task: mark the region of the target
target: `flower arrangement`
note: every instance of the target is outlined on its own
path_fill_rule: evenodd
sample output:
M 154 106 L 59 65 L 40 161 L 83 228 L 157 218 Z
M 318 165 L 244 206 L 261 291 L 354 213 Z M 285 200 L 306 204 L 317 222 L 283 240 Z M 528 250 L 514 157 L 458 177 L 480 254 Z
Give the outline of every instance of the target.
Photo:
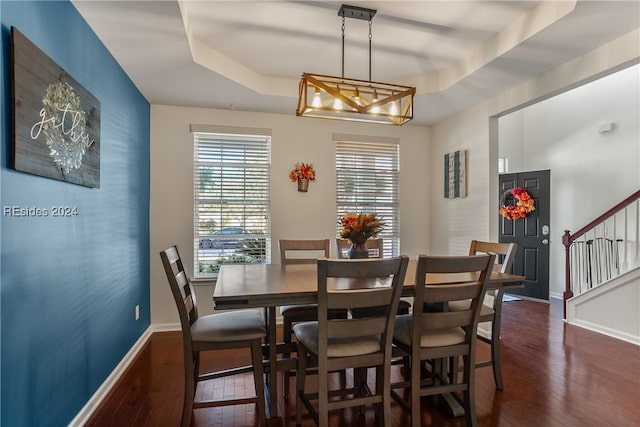
M 291 170 L 289 177 L 292 182 L 295 182 L 301 179 L 305 179 L 315 181 L 316 177 L 316 173 L 313 167 L 313 164 L 297 163 L 294 169 Z
M 531 212 L 535 210 L 534 201 L 526 190 L 521 187 L 517 187 L 507 191 L 502 195 L 501 202 L 501 206 L 499 212 L 502 216 L 508 219 L 513 220 L 524 218 Z M 515 205 L 511 203 L 513 200 L 517 201 Z
M 381 231 L 384 225 L 378 217 L 376 213 L 356 213 L 350 212 L 341 218 L 339 224 L 343 227 L 340 233 L 340 237 L 349 240 L 353 243 L 362 243 L 371 238 L 375 238 Z

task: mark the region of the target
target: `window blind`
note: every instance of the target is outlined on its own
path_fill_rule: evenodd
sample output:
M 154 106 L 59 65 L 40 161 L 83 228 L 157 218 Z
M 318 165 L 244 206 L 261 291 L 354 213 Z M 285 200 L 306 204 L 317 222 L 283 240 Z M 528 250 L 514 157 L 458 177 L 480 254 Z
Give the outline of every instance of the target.
M 348 212 L 376 212 L 385 224 L 382 232 L 378 237 L 384 239 L 384 256 L 396 256 L 399 252 L 399 144 L 395 142 L 365 142 L 361 136 L 358 141 L 336 140 L 336 178 L 337 236 L 340 231 L 339 219 Z
M 194 278 L 216 277 L 221 264 L 267 263 L 270 252 L 270 154 L 271 136 L 265 135 L 194 132 Z

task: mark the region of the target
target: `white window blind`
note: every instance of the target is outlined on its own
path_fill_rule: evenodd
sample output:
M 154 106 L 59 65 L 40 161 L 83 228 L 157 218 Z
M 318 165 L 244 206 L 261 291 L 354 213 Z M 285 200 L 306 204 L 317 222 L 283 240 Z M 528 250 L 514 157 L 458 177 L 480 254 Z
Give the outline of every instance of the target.
M 270 252 L 270 153 L 271 137 L 267 135 L 198 132 L 194 133 L 194 278 L 216 277 L 221 264 L 267 263 Z
M 376 212 L 385 224 L 383 231 L 378 237 L 384 239 L 384 256 L 397 256 L 399 251 L 399 144 L 395 142 L 365 142 L 361 136 L 357 141 L 351 141 L 336 139 L 336 176 L 337 236 L 340 231 L 339 219 L 347 212 Z

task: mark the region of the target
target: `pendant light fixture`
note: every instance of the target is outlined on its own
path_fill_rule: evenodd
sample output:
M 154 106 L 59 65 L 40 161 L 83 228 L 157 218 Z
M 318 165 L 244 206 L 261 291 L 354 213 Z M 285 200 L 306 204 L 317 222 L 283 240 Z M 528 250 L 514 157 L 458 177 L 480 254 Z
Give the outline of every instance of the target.
M 413 118 L 413 99 L 416 91 L 415 87 L 411 87 L 371 81 L 372 19 L 378 11 L 354 6 L 342 5 L 338 13 L 342 18 L 342 77 L 303 73 L 299 86 L 299 97 L 296 115 L 300 116 L 385 124 L 402 125 Z M 344 64 L 345 56 L 344 47 L 346 18 L 365 20 L 369 22 L 369 80 L 348 79 L 344 77 Z

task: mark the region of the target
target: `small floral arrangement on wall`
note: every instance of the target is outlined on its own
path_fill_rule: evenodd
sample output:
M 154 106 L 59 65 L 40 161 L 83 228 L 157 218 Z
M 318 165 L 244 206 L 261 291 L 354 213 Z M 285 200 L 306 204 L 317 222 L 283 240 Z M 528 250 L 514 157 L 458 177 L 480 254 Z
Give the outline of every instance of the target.
M 301 163 L 297 163 L 294 169 L 291 170 L 289 177 L 293 183 L 301 179 L 305 179 L 315 181 L 316 177 L 316 173 L 313 167 L 313 164 Z
M 289 172 L 289 177 L 292 182 L 298 182 L 298 191 L 303 192 L 307 192 L 308 186 L 309 181 L 316 181 L 316 173 L 311 163 L 300 163 L 296 163 L 295 167 Z

